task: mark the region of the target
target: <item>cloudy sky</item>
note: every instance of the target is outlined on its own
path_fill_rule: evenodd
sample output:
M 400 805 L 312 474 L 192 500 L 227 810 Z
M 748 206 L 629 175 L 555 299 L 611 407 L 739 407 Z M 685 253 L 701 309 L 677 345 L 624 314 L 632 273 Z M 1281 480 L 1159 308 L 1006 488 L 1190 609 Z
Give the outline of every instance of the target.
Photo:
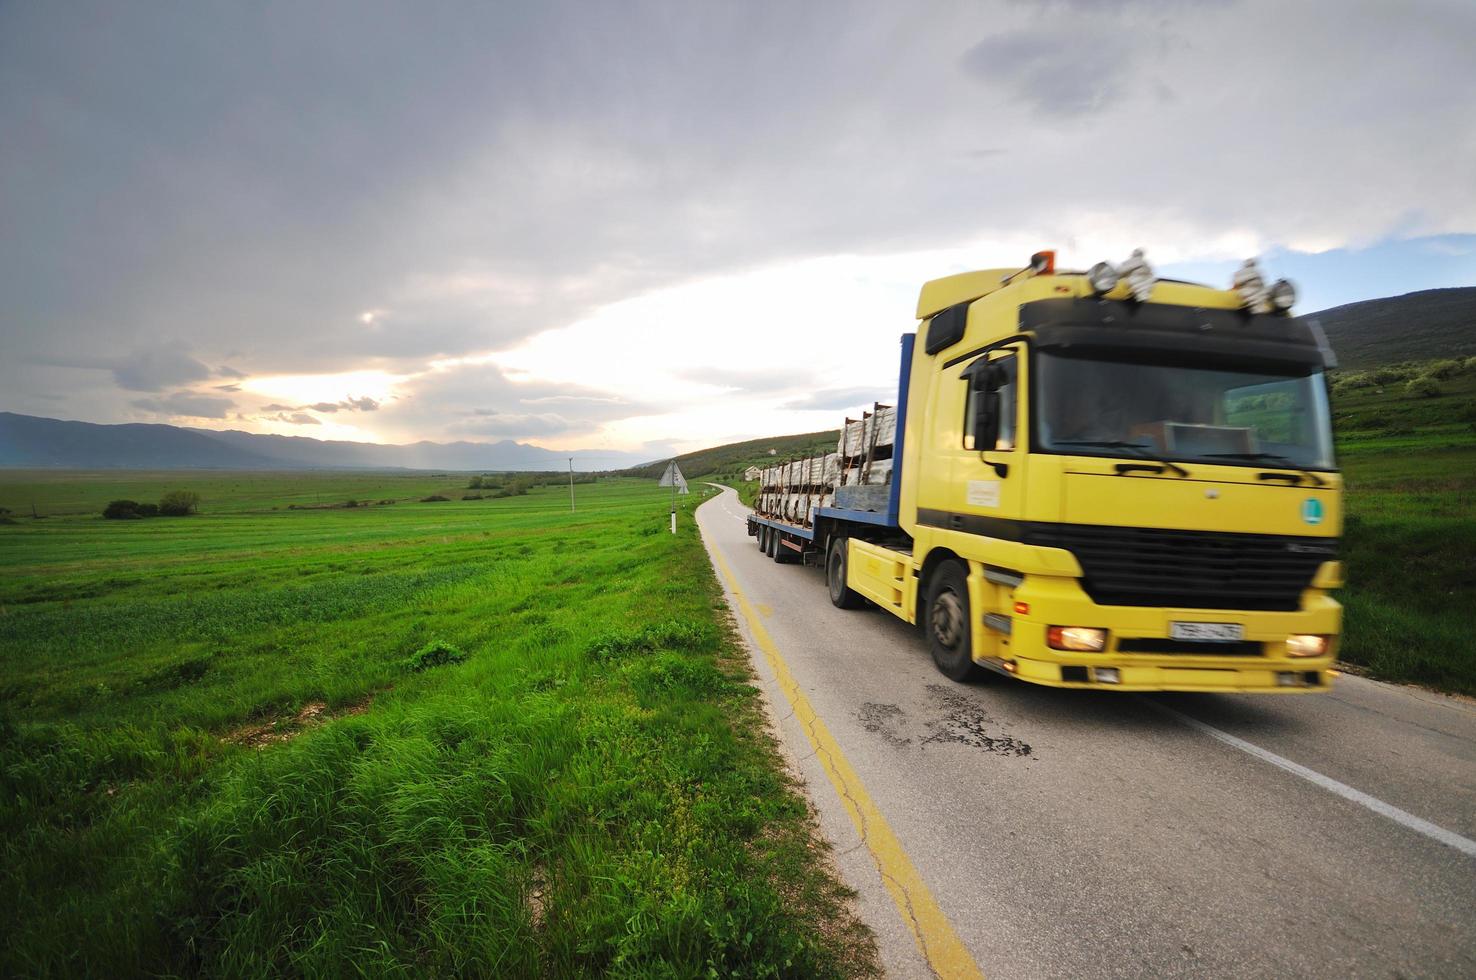
M 1079 267 L 1144 246 L 1162 270 L 1225 280 L 1239 258 L 1263 254 L 1268 273 L 1297 278 L 1306 311 L 1373 296 L 1476 282 L 1476 5 L 1468 1 L 1391 3 L 1204 0 L 1002 0 L 996 3 L 0 3 L 0 410 L 101 422 L 145 421 L 377 441 L 517 439 L 549 447 L 667 452 L 759 435 L 822 429 L 895 387 L 895 351 L 923 280 L 970 268 L 1017 264 L 1043 246 Z

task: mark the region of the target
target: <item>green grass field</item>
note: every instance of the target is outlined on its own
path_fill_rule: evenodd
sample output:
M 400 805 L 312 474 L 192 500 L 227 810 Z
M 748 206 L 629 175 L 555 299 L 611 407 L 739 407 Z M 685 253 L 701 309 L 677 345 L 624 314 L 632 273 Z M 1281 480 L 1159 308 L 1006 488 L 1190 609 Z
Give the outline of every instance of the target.
M 689 512 L 676 536 L 666 533 L 668 494 L 642 481 L 579 486 L 578 512 L 569 513 L 567 489 L 548 487 L 511 499 L 419 503 L 432 492 L 459 497 L 465 476 L 318 474 L 16 474 L 0 477 L 0 504 L 26 516 L 0 531 L 0 812 L 5 838 L 1 912 L 7 923 L 0 973 L 19 974 L 320 975 L 857 975 L 875 970 L 873 945 L 825 868 L 803 797 L 784 777 Z M 199 516 L 108 522 L 95 515 L 115 497 L 151 500 L 176 486 L 201 492 Z M 292 509 L 350 499 L 397 501 L 352 509 Z
M 1345 606 L 1344 660 L 1385 679 L 1418 683 L 1449 691 L 1476 695 L 1476 639 L 1470 630 L 1476 603 L 1476 364 L 1438 381 L 1438 394 L 1411 395 L 1404 380 L 1352 388 L 1336 385 L 1333 400 L 1340 462 L 1347 481 L 1347 517 L 1343 546 L 1348 585 L 1338 596 Z M 1419 375 L 1421 367 L 1401 373 Z

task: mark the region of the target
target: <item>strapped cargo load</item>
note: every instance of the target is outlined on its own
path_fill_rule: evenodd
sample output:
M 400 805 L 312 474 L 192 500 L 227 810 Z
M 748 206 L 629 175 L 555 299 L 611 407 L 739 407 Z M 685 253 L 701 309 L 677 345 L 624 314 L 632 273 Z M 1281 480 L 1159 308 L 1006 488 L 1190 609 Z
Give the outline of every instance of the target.
M 844 503 L 848 498 L 865 505 L 856 508 L 871 511 L 873 499 L 885 501 L 885 493 L 859 492 L 848 488 L 890 487 L 893 471 L 892 453 L 896 432 L 896 412 L 895 407 L 877 404 L 859 420 L 846 419 L 835 451 L 825 455 L 790 461 L 763 468 L 759 475 L 760 489 L 755 506 L 757 514 L 809 527 L 813 525 L 815 508 L 837 506 L 838 496 L 842 506 L 856 506 Z

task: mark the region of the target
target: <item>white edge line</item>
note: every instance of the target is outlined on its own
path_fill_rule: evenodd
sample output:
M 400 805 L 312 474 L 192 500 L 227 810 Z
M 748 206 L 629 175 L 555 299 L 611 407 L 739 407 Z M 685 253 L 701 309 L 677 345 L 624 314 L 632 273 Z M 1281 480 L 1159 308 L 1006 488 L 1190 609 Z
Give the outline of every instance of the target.
M 1347 800 L 1358 804 L 1397 823 L 1472 857 L 1476 857 L 1476 842 L 1452 831 L 1448 830 L 1316 771 L 1294 762 L 1166 706 L 1146 698 L 1140 698 L 1142 703 L 1224 743 L 1287 771 Z

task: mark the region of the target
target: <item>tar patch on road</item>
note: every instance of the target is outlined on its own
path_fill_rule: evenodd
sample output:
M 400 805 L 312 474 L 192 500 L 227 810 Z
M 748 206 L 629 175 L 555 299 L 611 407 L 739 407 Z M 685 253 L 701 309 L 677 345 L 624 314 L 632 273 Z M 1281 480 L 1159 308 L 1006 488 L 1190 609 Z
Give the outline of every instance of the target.
M 920 749 L 930 744 L 956 743 L 998 754 L 1020 757 L 1031 756 L 1031 745 L 1002 732 L 990 733 L 990 727 L 998 727 L 980 705 L 970 698 L 935 683 L 927 688 L 931 700 L 947 713 L 940 719 L 924 723 L 930 734 L 921 740 Z
M 1031 745 L 998 730 L 999 726 L 978 703 L 966 696 L 941 685 L 929 685 L 927 689 L 931 702 L 943 712 L 942 716 L 923 723 L 927 734 L 918 741 L 919 750 L 930 744 L 958 744 L 1006 756 L 1024 757 L 1033 755 Z M 908 727 L 906 714 L 898 705 L 868 702 L 863 704 L 856 716 L 866 731 L 876 735 L 894 748 L 908 748 L 915 740 L 905 733 Z
M 906 747 L 912 743 L 912 738 L 901 736 L 896 729 L 905 717 L 899 706 L 891 704 L 865 703 L 858 713 L 858 717 L 865 730 L 871 733 L 880 735 L 884 741 L 895 747 Z

